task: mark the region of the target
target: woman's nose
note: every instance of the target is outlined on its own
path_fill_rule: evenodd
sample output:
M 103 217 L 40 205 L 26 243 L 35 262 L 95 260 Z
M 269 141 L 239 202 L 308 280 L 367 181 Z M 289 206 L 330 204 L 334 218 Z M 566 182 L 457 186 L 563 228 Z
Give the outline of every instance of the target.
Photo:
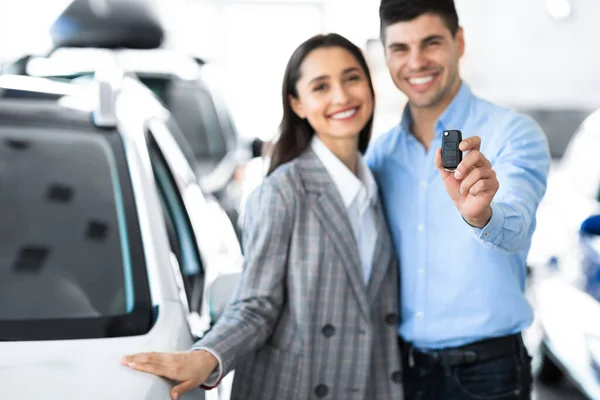
M 345 104 L 348 100 L 348 95 L 343 85 L 335 85 L 333 89 L 333 102 L 339 104 Z

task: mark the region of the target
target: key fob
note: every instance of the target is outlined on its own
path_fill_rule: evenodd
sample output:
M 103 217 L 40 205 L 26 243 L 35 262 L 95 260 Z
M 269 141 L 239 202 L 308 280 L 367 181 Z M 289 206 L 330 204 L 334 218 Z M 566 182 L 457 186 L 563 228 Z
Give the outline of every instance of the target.
M 462 134 L 460 130 L 444 130 L 442 137 L 442 165 L 445 170 L 449 172 L 455 171 L 457 167 L 462 160 L 462 151 L 459 150 L 459 145 L 462 140 Z

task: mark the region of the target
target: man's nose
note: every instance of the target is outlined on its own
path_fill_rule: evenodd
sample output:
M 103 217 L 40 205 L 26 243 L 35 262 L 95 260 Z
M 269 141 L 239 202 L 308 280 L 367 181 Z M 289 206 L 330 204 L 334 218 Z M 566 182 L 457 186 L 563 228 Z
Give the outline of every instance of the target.
M 412 71 L 420 71 L 426 64 L 426 63 L 423 52 L 421 50 L 417 49 L 417 50 L 412 51 L 409 56 L 408 65 L 409 69 Z

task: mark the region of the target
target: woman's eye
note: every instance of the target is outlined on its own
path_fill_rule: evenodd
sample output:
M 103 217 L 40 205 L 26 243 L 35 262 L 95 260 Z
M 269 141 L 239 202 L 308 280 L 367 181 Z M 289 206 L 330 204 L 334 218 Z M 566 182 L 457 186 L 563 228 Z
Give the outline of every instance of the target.
M 322 85 L 315 86 L 313 89 L 313 91 L 322 91 L 326 89 L 326 84 L 320 84 Z

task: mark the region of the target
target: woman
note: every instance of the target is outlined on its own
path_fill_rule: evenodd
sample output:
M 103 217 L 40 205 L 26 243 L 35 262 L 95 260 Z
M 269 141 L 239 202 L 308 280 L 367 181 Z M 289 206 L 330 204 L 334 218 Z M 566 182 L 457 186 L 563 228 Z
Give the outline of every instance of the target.
M 373 119 L 374 92 L 367 65 L 359 49 L 343 37 L 332 34 L 310 38 L 294 52 L 287 66 L 283 87 L 283 117 L 280 137 L 272 152 L 269 172 L 264 182 L 248 199 L 244 232 L 245 267 L 234 299 L 212 330 L 190 352 L 179 354 L 140 354 L 123 358 L 122 364 L 181 382 L 171 392 L 173 399 L 198 385 L 215 386 L 225 374 L 236 368 L 231 398 L 248 400 L 329 398 L 334 399 L 402 399 L 400 361 L 397 342 L 398 276 L 396 259 L 377 194 L 376 184 L 362 157 L 370 138 Z

